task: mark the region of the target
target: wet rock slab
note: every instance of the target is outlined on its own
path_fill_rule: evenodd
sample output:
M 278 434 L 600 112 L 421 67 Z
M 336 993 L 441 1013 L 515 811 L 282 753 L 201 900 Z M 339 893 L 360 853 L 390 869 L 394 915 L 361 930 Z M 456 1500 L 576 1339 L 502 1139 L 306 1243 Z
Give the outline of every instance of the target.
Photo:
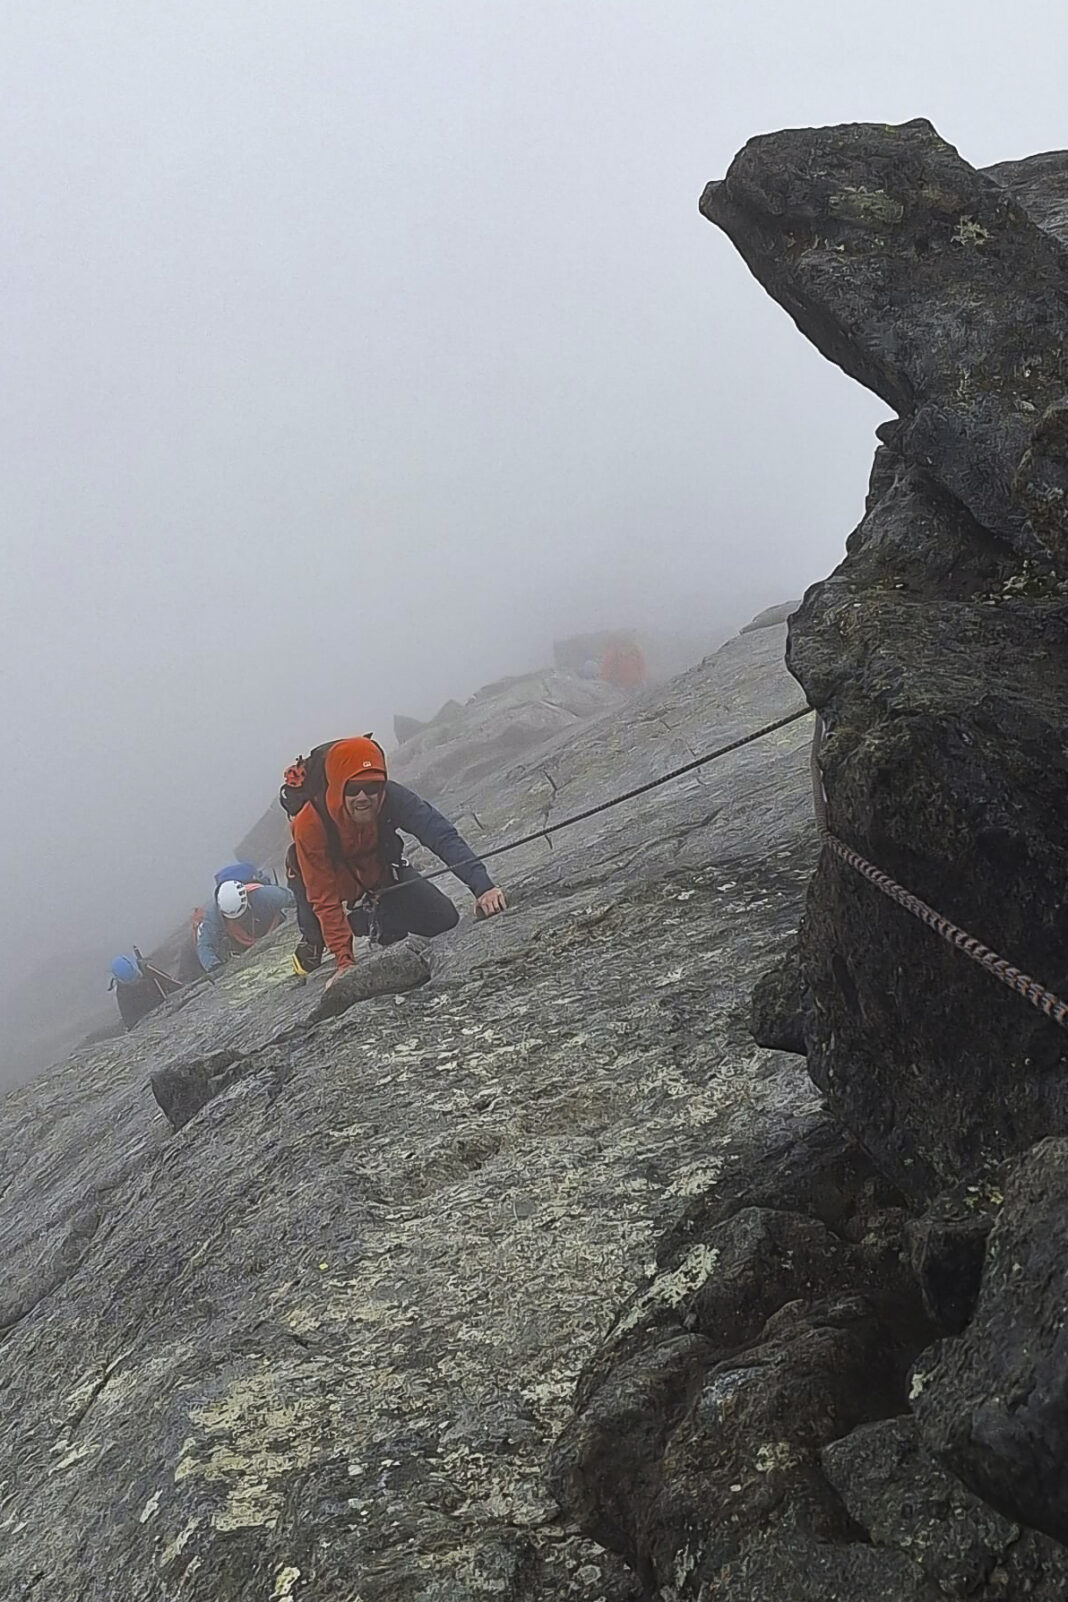
M 0 1354 L 0 1429 L 12 1448 L 0 1471 L 0 1593 L 70 1602 L 255 1602 L 272 1597 L 318 1602 L 359 1595 L 363 1602 L 636 1601 L 622 1561 L 579 1531 L 548 1488 L 544 1467 L 581 1370 L 663 1232 L 759 1129 L 790 1130 L 814 1097 L 795 1059 L 756 1048 L 745 1029 L 749 986 L 792 935 L 815 846 L 804 781 L 808 729 L 800 723 L 659 796 L 654 807 L 624 809 L 505 860 L 509 914 L 481 924 L 458 889 L 464 921 L 433 947 L 434 973 L 413 990 L 372 996 L 316 1022 L 325 973 L 298 985 L 288 964 L 295 931 L 283 930 L 172 1014 L 93 1050 L 1 1102 L 0 1234 L 10 1289 Z M 658 693 L 466 791 L 489 839 L 586 804 L 787 711 L 798 699 L 781 665 L 782 630 L 758 631 Z M 173 1134 L 148 1085 L 150 1074 L 210 1060 L 242 1070 Z

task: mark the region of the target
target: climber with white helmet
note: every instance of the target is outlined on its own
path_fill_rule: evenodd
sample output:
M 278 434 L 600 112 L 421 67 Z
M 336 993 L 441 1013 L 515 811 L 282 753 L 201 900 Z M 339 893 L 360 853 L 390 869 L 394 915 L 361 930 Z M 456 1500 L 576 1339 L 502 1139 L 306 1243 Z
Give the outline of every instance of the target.
M 205 972 L 211 973 L 236 954 L 249 948 L 278 926 L 288 908 L 295 904 L 292 892 L 284 887 L 255 880 L 248 882 L 228 878 L 217 884 L 199 926 L 196 944 L 200 964 Z

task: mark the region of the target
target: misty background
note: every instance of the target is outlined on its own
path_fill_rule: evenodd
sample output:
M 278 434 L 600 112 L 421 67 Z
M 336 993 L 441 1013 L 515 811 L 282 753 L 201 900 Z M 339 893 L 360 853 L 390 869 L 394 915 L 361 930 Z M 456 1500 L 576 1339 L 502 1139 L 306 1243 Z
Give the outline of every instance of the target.
M 495 0 L 51 0 L 47 6 L 6 6 L 0 70 L 3 572 L 0 598 L 6 915 L 0 940 L 0 994 L 45 970 L 59 1005 L 74 954 L 99 953 L 102 1008 L 110 956 L 136 941 L 147 948 L 183 918 L 274 792 L 284 763 L 322 738 L 369 728 L 388 735 L 395 709 L 422 717 L 492 678 L 547 663 L 554 635 L 607 625 L 673 629 L 715 643 L 762 606 L 792 597 L 834 565 L 861 510 L 879 404 L 821 359 L 756 285 L 730 244 L 697 214 L 698 195 L 751 135 L 785 126 L 926 116 L 976 165 L 1062 146 L 1067 19 L 1042 0 L 1005 5 L 796 0 L 542 0 L 532 8 Z M 0 1073 L 19 1069 L 9 1028 Z

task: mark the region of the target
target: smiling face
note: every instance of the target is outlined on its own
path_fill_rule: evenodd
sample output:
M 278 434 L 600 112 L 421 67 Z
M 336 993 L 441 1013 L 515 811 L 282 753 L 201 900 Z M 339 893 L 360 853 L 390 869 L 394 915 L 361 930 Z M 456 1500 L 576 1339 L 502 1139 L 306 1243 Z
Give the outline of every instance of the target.
M 328 750 L 325 761 L 326 810 L 338 825 L 353 823 L 364 825 L 373 824 L 382 805 L 387 779 L 386 763 L 384 753 L 373 737 L 365 735 L 336 741 Z
M 382 805 L 385 787 L 384 782 L 378 779 L 356 779 L 348 782 L 344 790 L 344 808 L 349 817 L 358 824 L 367 824 L 376 817 Z

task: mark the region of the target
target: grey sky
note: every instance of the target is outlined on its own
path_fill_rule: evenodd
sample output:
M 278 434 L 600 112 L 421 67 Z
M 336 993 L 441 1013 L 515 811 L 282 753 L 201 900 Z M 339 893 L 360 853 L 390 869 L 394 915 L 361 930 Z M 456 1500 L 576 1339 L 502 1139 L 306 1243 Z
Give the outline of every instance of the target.
M 52 951 L 152 940 L 190 905 L 273 791 L 281 764 L 317 738 L 387 723 L 394 708 L 419 714 L 497 674 L 545 661 L 554 632 L 617 620 L 710 629 L 795 592 L 833 566 L 861 505 L 878 405 L 811 350 L 696 209 L 701 188 L 752 134 L 787 125 L 927 116 L 976 164 L 1062 146 L 1067 20 L 1046 0 L 1005 5 L 727 0 L 542 0 L 534 7 L 498 0 L 170 0 L 55 0 L 6 7 L 0 71 L 0 152 L 6 197 L 0 243 L 5 577 L 1 593 L 8 971 Z

